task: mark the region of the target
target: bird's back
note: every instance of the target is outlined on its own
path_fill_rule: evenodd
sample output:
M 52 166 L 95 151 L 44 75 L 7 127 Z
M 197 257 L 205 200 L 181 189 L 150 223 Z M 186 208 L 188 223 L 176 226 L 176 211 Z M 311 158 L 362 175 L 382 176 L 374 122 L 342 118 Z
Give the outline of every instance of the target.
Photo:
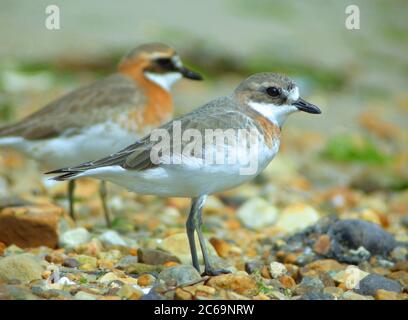
M 41 109 L 15 124 L 13 124 L 0 128 L 0 144 L 1 138 L 10 137 L 19 137 L 29 140 L 47 139 L 69 132 L 73 133 L 93 123 L 99 123 L 110 119 L 114 119 L 115 115 L 134 109 L 141 108 L 145 102 L 145 98 L 142 91 L 132 79 L 119 73 L 117 73 L 81 88 L 77 89 L 50 103 Z

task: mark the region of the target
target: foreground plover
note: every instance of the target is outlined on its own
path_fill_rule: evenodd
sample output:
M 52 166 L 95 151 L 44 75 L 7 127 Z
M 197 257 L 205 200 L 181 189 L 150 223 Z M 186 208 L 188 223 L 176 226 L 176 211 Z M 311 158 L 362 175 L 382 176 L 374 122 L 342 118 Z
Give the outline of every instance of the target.
M 214 100 L 187 114 L 171 121 L 152 132 L 139 141 L 118 152 L 99 160 L 82 164 L 75 167 L 61 169 L 48 173 L 59 174 L 54 180 L 66 180 L 82 177 L 91 177 L 108 180 L 141 194 L 153 194 L 167 196 L 189 197 L 193 200 L 186 225 L 193 265 L 199 271 L 199 265 L 193 233 L 197 232 L 203 256 L 205 267 L 204 274 L 215 275 L 226 270 L 216 270 L 212 267 L 201 228 L 202 223 L 201 212 L 207 195 L 237 186 L 255 177 L 269 164 L 279 149 L 281 128 L 288 115 L 298 111 L 317 114 L 322 112 L 318 107 L 300 98 L 298 88 L 292 80 L 279 74 L 269 73 L 260 73 L 252 76 L 241 83 L 231 95 Z M 208 139 L 211 132 L 213 140 Z
M 200 75 L 184 67 L 179 57 L 171 47 L 159 43 L 140 45 L 125 55 L 118 67 L 118 72 L 87 86 L 78 89 L 50 103 L 40 110 L 17 123 L 0 129 L 0 145 L 14 148 L 52 168 L 58 168 L 96 159 L 123 148 L 146 134 L 152 129 L 170 120 L 173 114 L 173 104 L 170 89 L 171 85 L 182 77 L 197 80 L 201 79 Z M 68 188 L 70 214 L 74 219 L 74 180 L 70 180 Z M 102 180 L 100 191 L 105 217 L 109 226 L 109 218 L 106 203 L 106 187 Z

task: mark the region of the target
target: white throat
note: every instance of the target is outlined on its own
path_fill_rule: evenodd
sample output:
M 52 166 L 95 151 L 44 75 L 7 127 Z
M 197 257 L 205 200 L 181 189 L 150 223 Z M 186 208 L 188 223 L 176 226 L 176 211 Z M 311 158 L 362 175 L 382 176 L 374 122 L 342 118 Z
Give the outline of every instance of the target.
M 295 106 L 291 105 L 277 105 L 254 102 L 250 101 L 248 104 L 250 107 L 262 115 L 276 125 L 281 127 L 289 115 L 299 110 Z
M 150 72 L 146 72 L 144 73 L 147 78 L 160 86 L 164 89 L 168 91 L 170 91 L 171 88 L 174 83 L 181 79 L 182 75 L 180 73 L 176 72 L 172 72 L 168 73 L 160 74 Z

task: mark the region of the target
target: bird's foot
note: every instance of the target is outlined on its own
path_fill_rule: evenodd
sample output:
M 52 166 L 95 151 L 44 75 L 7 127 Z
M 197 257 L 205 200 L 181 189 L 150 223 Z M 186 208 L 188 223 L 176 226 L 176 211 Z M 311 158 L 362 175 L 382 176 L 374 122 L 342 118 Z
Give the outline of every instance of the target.
M 231 271 L 225 269 L 221 269 L 205 268 L 205 270 L 203 274 L 202 272 L 202 276 L 216 276 L 218 275 L 231 273 Z

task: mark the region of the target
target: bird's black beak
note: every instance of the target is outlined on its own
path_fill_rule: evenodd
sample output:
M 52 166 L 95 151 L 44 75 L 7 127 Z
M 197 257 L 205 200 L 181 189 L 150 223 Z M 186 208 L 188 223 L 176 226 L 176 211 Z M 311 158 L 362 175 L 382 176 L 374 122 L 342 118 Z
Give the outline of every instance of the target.
M 180 73 L 181 73 L 183 77 L 194 80 L 201 80 L 204 78 L 201 75 L 183 66 L 177 69 Z
M 310 103 L 301 98 L 300 98 L 295 102 L 292 104 L 297 107 L 298 110 L 313 114 L 321 114 L 321 111 L 317 106 Z

